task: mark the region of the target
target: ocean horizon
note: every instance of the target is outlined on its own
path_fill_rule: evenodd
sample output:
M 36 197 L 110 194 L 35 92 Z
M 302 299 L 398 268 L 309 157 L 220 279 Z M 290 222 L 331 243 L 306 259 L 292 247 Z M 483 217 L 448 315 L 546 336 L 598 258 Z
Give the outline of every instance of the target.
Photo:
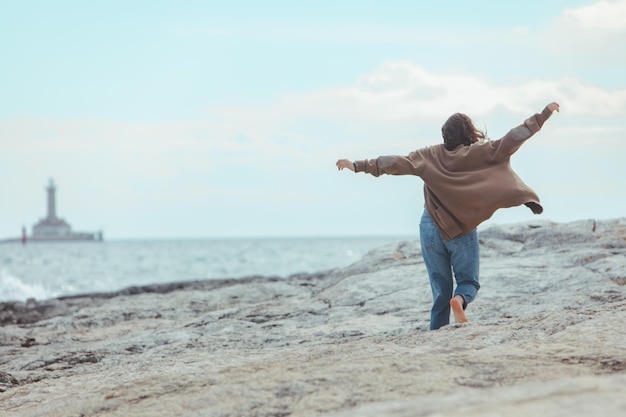
M 284 277 L 300 273 L 314 273 L 346 266 L 359 260 L 369 251 L 378 247 L 403 241 L 418 240 L 418 236 L 403 236 L 297 237 L 201 238 L 121 239 L 106 240 L 101 242 L 28 242 L 24 246 L 19 242 L 3 243 L 0 247 L 0 302 L 50 299 L 63 296 L 117 291 L 127 287 L 211 279 L 237 279 L 251 276 Z

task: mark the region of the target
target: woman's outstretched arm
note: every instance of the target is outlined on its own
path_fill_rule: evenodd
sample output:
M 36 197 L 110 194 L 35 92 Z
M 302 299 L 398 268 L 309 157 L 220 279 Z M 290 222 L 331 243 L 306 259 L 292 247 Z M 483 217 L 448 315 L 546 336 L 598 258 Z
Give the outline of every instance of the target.
M 559 112 L 560 108 L 559 103 L 554 102 L 547 104 L 541 113 L 537 113 L 529 118 L 519 127 L 511 130 L 507 136 L 510 135 L 512 139 L 522 141 L 529 138 L 541 129 L 543 125 L 552 114 L 555 111 Z
M 537 113 L 528 118 L 520 125 L 512 129 L 504 136 L 499 140 L 491 142 L 491 145 L 494 150 L 493 157 L 497 160 L 502 160 L 508 158 L 520 148 L 525 141 L 529 139 L 539 131 L 543 125 L 550 117 L 554 111 L 560 111 L 559 103 L 551 102 L 543 109 L 541 113 Z
M 423 159 L 422 150 L 418 149 L 407 156 L 392 155 L 386 156 L 379 156 L 378 158 L 353 161 L 345 159 L 338 160 L 336 164 L 339 170 L 348 169 L 354 172 L 363 172 L 377 177 L 383 174 L 394 175 L 420 175 L 423 168 Z

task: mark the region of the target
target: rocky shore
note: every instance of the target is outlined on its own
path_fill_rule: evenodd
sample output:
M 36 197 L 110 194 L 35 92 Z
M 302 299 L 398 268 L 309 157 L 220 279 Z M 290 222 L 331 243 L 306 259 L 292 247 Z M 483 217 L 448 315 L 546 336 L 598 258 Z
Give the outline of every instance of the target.
M 428 332 L 430 290 L 418 243 L 411 241 L 379 248 L 347 268 L 289 277 L 251 277 L 239 280 L 203 281 L 133 288 L 110 294 L 94 294 L 22 303 L 0 303 L 0 416 L 55 416 L 403 416 L 559 416 L 626 415 L 626 219 L 596 222 L 592 220 L 561 224 L 539 221 L 481 229 L 481 291 L 467 312 L 470 323 Z

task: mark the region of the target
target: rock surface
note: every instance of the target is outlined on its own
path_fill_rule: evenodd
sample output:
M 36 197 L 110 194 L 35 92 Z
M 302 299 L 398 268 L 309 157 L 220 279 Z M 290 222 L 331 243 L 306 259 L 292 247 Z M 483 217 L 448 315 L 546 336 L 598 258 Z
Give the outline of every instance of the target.
M 315 274 L 278 278 L 251 277 L 243 280 L 191 282 L 129 289 L 113 294 L 95 294 L 50 300 L 0 304 L 0 414 L 4 416 L 366 416 L 531 416 L 626 415 L 626 219 L 598 222 L 591 220 L 564 224 L 533 222 L 481 229 L 481 292 L 467 310 L 470 324 L 451 325 L 432 332 L 427 330 L 431 299 L 428 279 L 416 241 L 381 247 L 349 267 Z

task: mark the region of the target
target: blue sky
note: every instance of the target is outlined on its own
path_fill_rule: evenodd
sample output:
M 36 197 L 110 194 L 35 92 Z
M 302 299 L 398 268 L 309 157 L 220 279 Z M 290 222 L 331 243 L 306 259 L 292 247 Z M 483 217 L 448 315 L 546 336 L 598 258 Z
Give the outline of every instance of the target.
M 409 177 L 376 178 L 336 171 L 334 163 L 338 158 L 361 159 L 387 154 L 399 154 L 440 142 L 440 126 L 451 113 L 464 111 L 495 140 L 552 100 L 560 103 L 563 109 L 511 159 L 514 169 L 540 195 L 546 211 L 537 217 L 524 207 L 498 211 L 490 224 L 541 219 L 564 221 L 623 217 L 626 204 L 626 170 L 622 154 L 626 123 L 626 1 L 535 1 L 511 2 L 329 1 L 307 2 L 280 1 L 40 1 L 0 2 L 0 178 L 0 238 L 19 235 L 22 226 L 29 228 L 45 214 L 44 187 L 52 177 L 58 185 L 58 212 L 77 230 L 103 230 L 108 238 L 205 237 L 416 234 L 423 203 L 421 179 Z

